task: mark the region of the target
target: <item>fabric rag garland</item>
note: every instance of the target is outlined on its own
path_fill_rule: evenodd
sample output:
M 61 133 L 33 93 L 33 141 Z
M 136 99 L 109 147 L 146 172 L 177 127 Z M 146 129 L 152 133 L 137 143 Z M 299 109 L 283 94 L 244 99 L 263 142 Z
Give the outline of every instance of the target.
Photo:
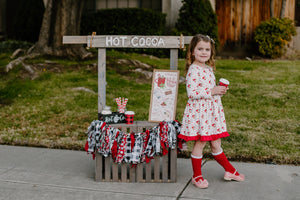
M 94 120 L 90 125 L 87 132 L 88 136 L 87 141 L 85 146 L 85 150 L 89 153 L 93 154 L 93 158 L 95 157 L 95 153 L 98 152 L 106 157 L 111 156 L 114 162 L 119 163 L 129 163 L 136 164 L 145 162 L 148 163 L 152 159 L 154 155 L 166 155 L 169 148 L 174 149 L 177 147 L 176 145 L 178 142 L 178 147 L 182 147 L 182 140 L 177 140 L 177 135 L 180 133 L 181 125 L 178 121 L 168 121 L 170 122 L 162 121 L 156 126 L 144 132 L 140 133 L 124 133 L 118 129 L 111 126 L 102 121 Z

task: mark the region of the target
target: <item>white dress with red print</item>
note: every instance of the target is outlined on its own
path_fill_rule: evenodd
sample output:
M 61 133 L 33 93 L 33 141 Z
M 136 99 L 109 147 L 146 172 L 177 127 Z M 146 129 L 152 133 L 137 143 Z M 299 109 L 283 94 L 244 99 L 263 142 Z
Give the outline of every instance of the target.
M 193 140 L 210 141 L 220 138 L 229 136 L 226 126 L 225 116 L 221 100 L 220 95 L 211 96 L 211 89 L 215 87 L 216 85 L 215 77 L 212 68 L 206 65 L 206 67 L 201 67 L 197 65 L 193 64 L 189 67 L 186 79 L 187 94 L 189 99 L 186 106 L 184 113 L 182 122 L 181 131 L 178 137 L 187 141 Z

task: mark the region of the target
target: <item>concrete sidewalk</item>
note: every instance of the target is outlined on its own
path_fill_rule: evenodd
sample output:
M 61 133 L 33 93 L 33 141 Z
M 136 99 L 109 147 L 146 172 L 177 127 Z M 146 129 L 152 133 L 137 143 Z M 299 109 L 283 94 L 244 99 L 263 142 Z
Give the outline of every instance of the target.
M 41 148 L 21 147 L 0 145 L 0 199 L 5 200 L 9 199 L 20 200 L 28 199 L 33 200 L 35 199 L 42 200 L 64 199 L 69 200 L 82 199 L 86 200 L 91 199 L 123 199 L 150 199 L 204 199 L 241 200 L 246 199 L 293 200 L 300 199 L 300 167 L 283 165 L 271 165 L 233 162 L 233 165 L 247 176 L 245 182 L 227 182 L 223 180 L 224 170 L 214 161 L 205 162 L 203 169 L 203 175 L 209 181 L 210 185 L 208 189 L 199 189 L 193 186 L 190 182 L 190 178 L 192 174 L 192 169 L 190 159 L 178 159 L 177 179 L 177 183 L 132 183 L 98 182 L 94 182 L 94 168 L 95 162 L 90 155 L 85 152 L 80 151 L 58 150 Z

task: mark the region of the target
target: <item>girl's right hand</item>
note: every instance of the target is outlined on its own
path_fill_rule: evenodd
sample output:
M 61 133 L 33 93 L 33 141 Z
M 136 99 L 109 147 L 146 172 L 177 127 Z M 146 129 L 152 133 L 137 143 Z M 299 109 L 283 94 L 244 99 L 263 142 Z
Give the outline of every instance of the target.
M 212 96 L 217 95 L 224 95 L 227 91 L 229 88 L 224 86 L 216 86 L 211 90 L 211 94 Z

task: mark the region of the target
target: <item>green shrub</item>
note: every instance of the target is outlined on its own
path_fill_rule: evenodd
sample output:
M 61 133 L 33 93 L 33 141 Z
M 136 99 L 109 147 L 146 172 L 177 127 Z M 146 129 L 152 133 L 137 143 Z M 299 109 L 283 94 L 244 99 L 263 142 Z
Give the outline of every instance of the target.
M 199 33 L 204 35 L 208 35 L 213 38 L 216 44 L 216 50 L 219 46 L 218 28 L 217 15 L 212 9 L 211 4 L 209 0 L 183 0 L 183 4 L 180 10 L 179 17 L 175 26 L 174 30 L 177 35 L 180 34 L 192 36 Z
M 147 9 L 131 8 L 123 8 L 121 9 L 106 9 L 100 10 L 95 13 L 88 13 L 83 15 L 81 21 L 81 34 L 88 35 L 95 31 L 99 35 L 162 35 L 165 31 L 166 15 L 159 12 Z
M 285 46 L 292 38 L 292 36 L 296 35 L 296 31 L 292 20 L 287 18 L 271 18 L 271 19 L 263 22 L 259 25 L 257 26 L 254 34 L 254 38 L 257 44 L 258 44 L 259 52 L 264 56 L 272 58 L 277 58 L 283 55 L 285 51 Z
M 19 48 L 23 49 L 27 49 L 31 47 L 33 44 L 29 42 L 23 41 L 9 40 L 4 41 L 0 42 L 0 53 L 11 53 L 17 49 Z

